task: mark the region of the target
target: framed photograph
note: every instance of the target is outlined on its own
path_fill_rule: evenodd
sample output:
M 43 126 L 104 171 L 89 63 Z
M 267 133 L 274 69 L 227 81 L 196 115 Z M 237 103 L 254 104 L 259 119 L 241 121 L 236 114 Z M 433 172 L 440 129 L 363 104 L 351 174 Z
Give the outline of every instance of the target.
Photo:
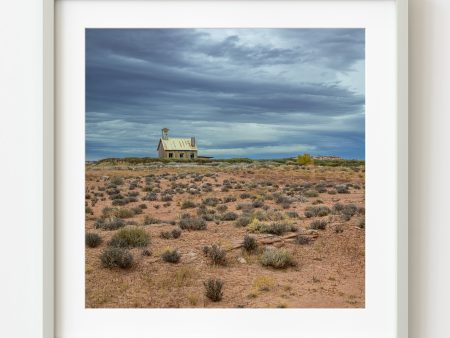
M 47 1 L 44 9 L 46 140 L 46 224 L 42 246 L 45 252 L 44 337 L 195 337 L 208 336 L 289 337 L 407 337 L 407 0 L 362 1 L 116 1 Z

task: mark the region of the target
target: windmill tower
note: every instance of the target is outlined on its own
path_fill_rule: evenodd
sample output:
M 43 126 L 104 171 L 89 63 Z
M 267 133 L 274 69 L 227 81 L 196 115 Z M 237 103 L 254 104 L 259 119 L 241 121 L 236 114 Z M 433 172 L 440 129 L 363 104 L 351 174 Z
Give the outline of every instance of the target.
M 162 136 L 160 137 L 164 140 L 168 140 L 168 134 L 169 130 L 168 128 L 164 128 L 160 131 L 162 131 Z

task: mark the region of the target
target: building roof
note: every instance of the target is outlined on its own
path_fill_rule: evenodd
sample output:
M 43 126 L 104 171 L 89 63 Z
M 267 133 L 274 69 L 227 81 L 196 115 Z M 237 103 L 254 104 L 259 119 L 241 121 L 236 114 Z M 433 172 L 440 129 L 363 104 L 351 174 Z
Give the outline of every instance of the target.
M 189 138 L 173 138 L 163 139 L 161 137 L 157 149 L 158 151 L 161 145 L 165 151 L 172 151 L 170 150 L 177 151 L 175 150 L 184 151 L 196 151 L 198 150 L 196 146 L 192 146 L 191 143 L 191 139 Z

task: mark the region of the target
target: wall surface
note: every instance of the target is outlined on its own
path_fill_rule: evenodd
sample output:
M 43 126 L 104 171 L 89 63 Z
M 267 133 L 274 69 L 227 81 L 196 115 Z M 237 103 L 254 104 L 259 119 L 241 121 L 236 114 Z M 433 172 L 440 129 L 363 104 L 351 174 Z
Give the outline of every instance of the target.
M 2 161 L 0 172 L 2 192 L 0 200 L 2 239 L 0 247 L 1 267 L 0 291 L 2 295 L 0 303 L 0 318 L 1 336 L 12 338 L 40 338 L 43 329 L 39 314 L 42 307 L 42 253 L 38 244 L 43 239 L 40 230 L 43 218 L 42 209 L 42 103 L 42 0 L 4 1 L 0 2 L 0 89 L 1 115 L 3 119 L 0 125 L 0 154 Z M 450 124 L 450 106 L 448 101 L 450 96 L 450 0 L 410 0 L 410 181 L 410 289 L 410 338 L 441 338 L 450 336 L 450 322 L 448 318 L 448 307 L 450 303 L 450 226 L 448 214 L 450 199 L 450 134 L 447 129 Z
M 409 10 L 410 82 L 409 104 L 410 114 L 410 136 L 409 191 L 410 195 L 409 216 L 409 232 L 410 236 L 409 251 L 409 270 L 410 274 L 409 289 L 409 326 L 410 338 L 437 338 L 450 337 L 449 305 L 450 301 L 450 227 L 449 217 L 450 195 L 450 134 L 448 130 L 450 123 L 450 0 L 410 0 Z
M 0 167 L 1 189 L 0 199 L 1 223 L 0 265 L 1 269 L 0 288 L 1 292 L 0 311 L 0 336 L 12 338 L 41 338 L 43 330 L 41 314 L 43 305 L 41 292 L 43 288 L 42 268 L 43 264 L 42 239 L 43 210 L 42 206 L 43 184 L 43 131 L 42 108 L 43 104 L 42 77 L 43 73 L 42 18 L 42 0 L 7 1 L 0 1 L 0 112 L 2 120 L 0 124 L 0 153 L 1 163 Z

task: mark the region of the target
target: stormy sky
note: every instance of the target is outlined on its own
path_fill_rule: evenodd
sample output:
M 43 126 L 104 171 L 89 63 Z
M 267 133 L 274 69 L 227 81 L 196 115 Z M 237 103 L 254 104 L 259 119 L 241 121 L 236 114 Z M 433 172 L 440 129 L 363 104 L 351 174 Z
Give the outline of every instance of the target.
M 222 158 L 234 157 L 269 158 L 291 157 L 306 152 L 316 155 L 332 155 L 364 160 L 365 80 L 365 29 L 86 29 L 86 160 L 94 160 L 108 157 L 157 156 L 156 147 L 163 127 L 170 128 L 169 137 L 196 137 L 200 155 Z

